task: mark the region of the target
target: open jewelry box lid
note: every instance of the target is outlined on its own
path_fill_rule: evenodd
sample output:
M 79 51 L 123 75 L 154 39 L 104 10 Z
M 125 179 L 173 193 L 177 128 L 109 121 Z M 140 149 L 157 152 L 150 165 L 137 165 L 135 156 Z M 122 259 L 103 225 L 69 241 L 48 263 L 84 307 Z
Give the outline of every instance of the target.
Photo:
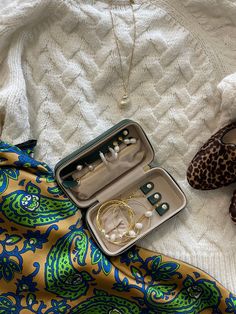
M 55 167 L 55 177 L 59 185 L 72 201 L 80 208 L 88 208 L 96 204 L 105 202 L 111 198 L 110 192 L 113 191 L 117 192 L 124 187 L 119 184 L 124 182 L 124 177 L 127 178 L 126 183 L 131 185 L 132 181 L 138 177 L 142 177 L 145 172 L 145 168 L 152 163 L 154 156 L 154 150 L 143 129 L 138 123 L 128 119 L 125 119 L 120 122 L 99 136 L 60 161 L 59 161 Z M 77 164 L 85 164 L 87 165 L 92 164 L 99 159 L 99 152 L 110 146 L 117 138 L 122 137 L 122 133 L 124 130 L 128 130 L 128 136 L 137 139 L 137 143 L 134 145 L 139 145 L 140 151 L 143 151 L 143 156 L 138 163 L 133 166 L 117 177 L 111 178 L 110 182 L 87 199 L 79 199 L 78 197 L 68 185 L 68 179 L 73 181 L 71 174 L 76 171 Z M 96 177 L 96 167 L 91 173 L 97 181 L 101 180 L 101 176 Z M 117 162 L 119 167 L 119 159 L 114 162 Z M 115 174 L 112 172 L 111 176 Z

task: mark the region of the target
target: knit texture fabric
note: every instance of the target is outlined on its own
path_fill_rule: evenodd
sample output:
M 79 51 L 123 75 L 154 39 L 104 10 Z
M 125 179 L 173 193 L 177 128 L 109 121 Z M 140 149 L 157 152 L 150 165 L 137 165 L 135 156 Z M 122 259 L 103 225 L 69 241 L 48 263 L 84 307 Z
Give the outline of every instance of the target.
M 230 290 L 236 292 L 236 228 L 232 223 L 227 212 L 234 185 L 215 191 L 195 191 L 186 182 L 186 169 L 198 149 L 214 132 L 236 116 L 236 76 L 232 73 L 236 72 L 236 5 L 233 0 L 152 0 L 135 0 L 134 8 L 136 20 L 137 34 L 133 65 L 130 78 L 130 96 L 133 106 L 121 109 L 119 103 L 123 93 L 119 60 L 111 25 L 109 1 L 73 0 L 22 0 L 10 2 L 9 7 L 1 6 L 0 19 L 0 103 L 2 139 L 15 144 L 31 138 L 38 139 L 36 158 L 44 161 L 53 166 L 62 158 L 104 131 L 123 118 L 132 118 L 142 125 L 154 147 L 156 154 L 156 162 L 172 174 L 185 192 L 188 199 L 187 209 L 152 233 L 139 244 L 144 247 L 192 263 L 208 272 Z M 124 72 L 127 73 L 132 44 L 133 29 L 132 12 L 127 0 L 115 2 L 112 8 L 124 66 Z

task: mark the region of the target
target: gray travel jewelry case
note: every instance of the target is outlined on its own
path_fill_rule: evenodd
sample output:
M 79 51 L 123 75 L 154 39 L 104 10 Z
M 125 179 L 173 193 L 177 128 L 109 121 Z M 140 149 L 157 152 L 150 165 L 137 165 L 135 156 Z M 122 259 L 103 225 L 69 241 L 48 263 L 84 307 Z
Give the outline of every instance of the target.
M 176 182 L 168 172 L 162 168 L 157 167 L 153 164 L 154 154 L 153 148 L 141 126 L 136 122 L 127 119 L 122 121 L 101 135 L 82 147 L 60 161 L 55 168 L 55 177 L 59 185 L 76 206 L 83 212 L 86 212 L 86 218 L 87 225 L 95 241 L 105 254 L 111 256 L 115 256 L 121 254 L 150 232 L 169 219 L 181 211 L 186 205 L 186 197 Z M 147 198 L 151 193 L 159 192 L 162 196 L 162 201 L 168 203 L 170 207 L 168 211 L 161 217 L 154 209 L 152 219 L 146 221 L 145 227 L 139 235 L 123 245 L 116 245 L 107 241 L 96 227 L 96 215 L 99 207 L 105 202 L 109 200 L 128 198 L 132 194 L 137 195 L 136 200 L 143 205 L 136 204 L 135 209 L 135 214 L 139 217 L 144 214 L 144 211 L 153 209 Z M 95 158 L 100 150 L 114 142 L 122 134 L 123 130 L 128 130 L 129 136 L 138 139 L 131 153 L 131 159 L 123 153 L 125 161 L 122 166 L 123 174 L 119 168 L 119 158 L 117 161 L 117 168 L 112 170 L 109 179 L 105 164 L 104 165 Z M 88 164 L 92 161 L 96 166 L 93 171 L 86 173 L 84 182 L 88 188 L 89 192 L 81 198 L 77 192 L 78 188 L 74 184 L 73 180 L 76 176 L 77 171 L 75 167 L 82 162 Z M 147 195 L 141 192 L 140 187 L 148 182 L 154 182 L 154 189 Z M 104 185 L 104 176 L 108 183 Z M 123 150 L 127 149 L 133 145 L 123 148 Z M 96 183 L 103 182 L 102 186 Z M 128 164 L 131 168 L 126 168 Z

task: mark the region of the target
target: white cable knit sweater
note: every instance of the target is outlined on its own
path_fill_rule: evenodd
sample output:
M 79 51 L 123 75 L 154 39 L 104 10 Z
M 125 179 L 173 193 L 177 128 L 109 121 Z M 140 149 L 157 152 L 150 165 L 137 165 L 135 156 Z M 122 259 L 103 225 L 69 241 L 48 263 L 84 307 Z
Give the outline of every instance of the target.
M 63 157 L 90 140 L 123 118 L 131 118 L 141 123 L 150 138 L 156 152 L 156 161 L 176 178 L 187 195 L 188 203 L 186 210 L 151 234 L 141 242 L 141 246 L 190 262 L 208 272 L 234 292 L 236 292 L 236 227 L 232 224 L 228 214 L 230 198 L 235 185 L 215 191 L 195 191 L 186 183 L 186 170 L 190 161 L 201 145 L 221 126 L 236 117 L 236 75 L 227 76 L 236 71 L 236 4 L 234 0 L 135 0 L 134 9 L 137 22 L 137 40 L 134 56 L 134 64 L 131 74 L 130 81 L 132 108 L 120 109 L 118 104 L 123 93 L 119 62 L 109 14 L 109 1 L 75 0 L 27 0 L 11 1 L 1 0 L 0 23 L 0 111 L 2 118 L 2 139 L 10 142 L 17 143 L 32 138 L 38 139 L 36 157 L 47 162 L 52 166 Z M 114 1 L 115 5 L 113 9 L 124 65 L 131 51 L 132 43 L 132 14 L 127 0 Z M 10 1 L 9 8 L 3 5 Z

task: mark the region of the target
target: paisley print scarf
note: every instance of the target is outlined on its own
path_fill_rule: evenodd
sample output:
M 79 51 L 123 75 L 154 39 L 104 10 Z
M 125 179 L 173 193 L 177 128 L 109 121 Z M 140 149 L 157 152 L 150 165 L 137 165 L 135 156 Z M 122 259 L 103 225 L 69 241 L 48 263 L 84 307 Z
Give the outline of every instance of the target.
M 72 204 L 59 188 L 54 179 L 52 170 L 44 163 L 37 161 L 31 157 L 32 149 L 36 142 L 31 141 L 16 147 L 0 141 L 0 313 L 8 314 L 23 313 L 99 314 L 178 313 L 236 313 L 236 297 L 232 294 L 206 273 L 186 263 L 138 247 L 134 247 L 120 256 L 113 258 L 108 258 L 99 250 L 82 221 L 80 210 Z

